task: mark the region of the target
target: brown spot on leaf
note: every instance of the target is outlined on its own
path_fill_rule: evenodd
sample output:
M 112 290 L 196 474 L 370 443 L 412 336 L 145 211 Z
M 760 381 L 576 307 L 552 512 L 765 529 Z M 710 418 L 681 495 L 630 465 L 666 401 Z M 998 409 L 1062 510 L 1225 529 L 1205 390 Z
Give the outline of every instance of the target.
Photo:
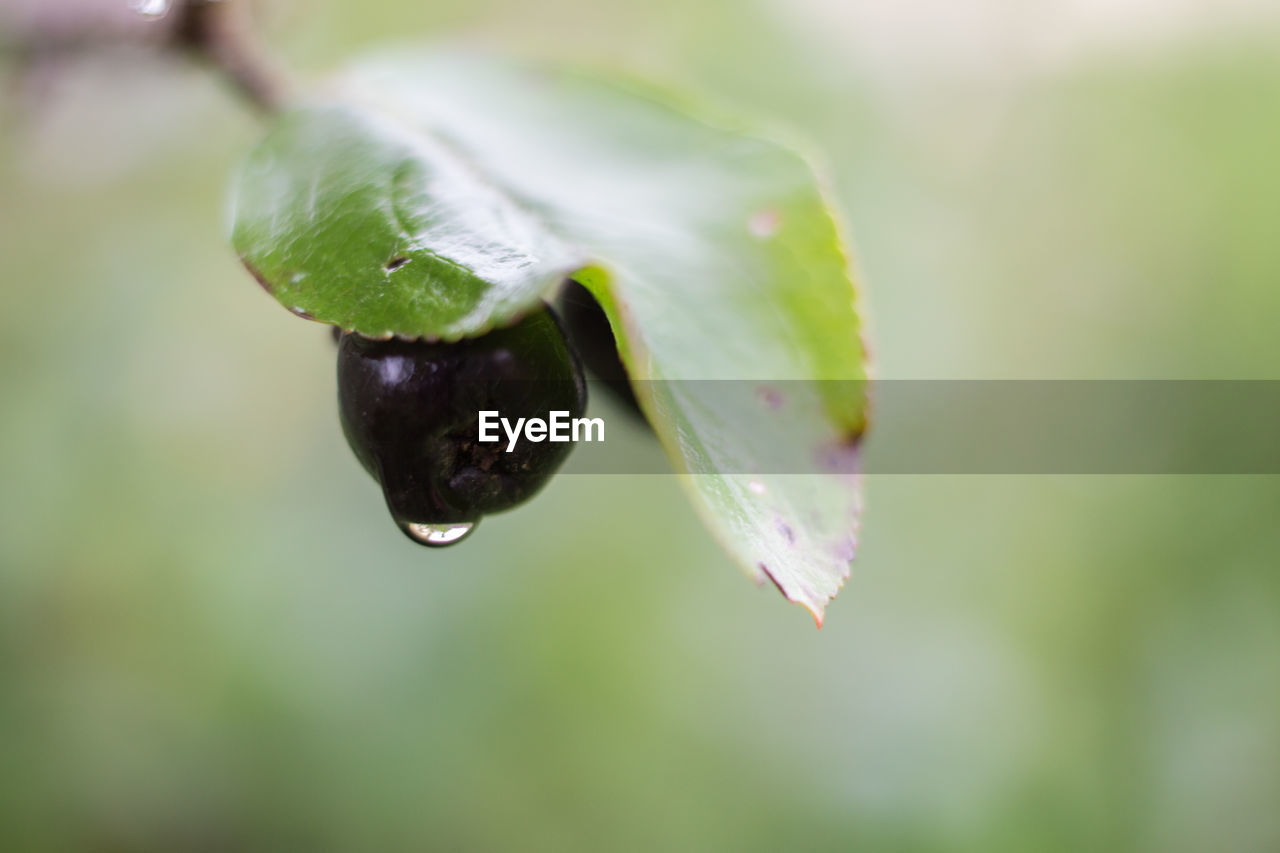
M 388 273 L 393 272 L 403 267 L 411 260 L 408 256 L 398 255 L 387 261 L 384 268 Z
M 866 430 L 867 423 L 864 417 L 857 425 L 850 428 L 839 438 L 839 443 L 852 447 L 860 445 Z
M 261 288 L 269 294 L 273 294 L 273 290 L 271 285 L 257 268 L 252 265 L 247 259 L 241 257 L 241 261 L 244 266 Z

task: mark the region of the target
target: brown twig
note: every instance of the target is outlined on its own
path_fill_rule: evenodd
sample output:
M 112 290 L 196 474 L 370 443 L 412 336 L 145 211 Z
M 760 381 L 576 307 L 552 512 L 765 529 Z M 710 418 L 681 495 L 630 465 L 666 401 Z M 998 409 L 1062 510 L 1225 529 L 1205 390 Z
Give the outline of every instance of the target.
M 0 32 L 5 32 L 0 50 L 28 64 L 38 65 L 61 56 L 115 46 L 143 46 L 184 53 L 201 61 L 229 81 L 246 102 L 266 115 L 278 111 L 287 100 L 289 87 L 285 73 L 264 51 L 251 28 L 246 0 L 172 0 L 157 4 L 158 14 L 145 14 L 136 10 L 140 5 L 123 0 L 61 0 L 53 3 L 32 3 L 0 8 Z
M 277 113 L 286 101 L 287 87 L 283 72 L 266 54 L 255 37 L 248 18 L 247 9 L 242 0 L 186 0 L 175 7 L 174 44 L 203 60 L 221 73 L 248 102 L 263 113 Z

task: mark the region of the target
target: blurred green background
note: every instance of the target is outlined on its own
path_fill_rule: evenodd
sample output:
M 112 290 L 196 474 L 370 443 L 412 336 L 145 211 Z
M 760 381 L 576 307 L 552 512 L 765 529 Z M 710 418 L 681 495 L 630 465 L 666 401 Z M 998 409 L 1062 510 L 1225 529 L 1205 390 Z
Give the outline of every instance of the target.
M 1280 850 L 1280 479 L 1263 477 L 872 477 L 855 572 L 818 632 L 804 611 L 745 581 L 699 526 L 673 477 L 562 477 L 526 508 L 489 520 L 464 547 L 427 553 L 399 535 L 338 431 L 327 330 L 289 316 L 252 284 L 225 244 L 225 175 L 255 138 L 255 122 L 216 81 L 187 66 L 118 54 L 67 61 L 32 83 L 6 69 L 0 147 L 0 845 L 5 850 L 1046 850 Z M 265 39 L 299 70 L 318 71 L 385 38 L 456 38 L 634 68 L 780 121 L 825 150 L 866 278 L 882 377 L 1280 378 L 1280 31 L 1274 11 L 1253 2 L 1017 2 L 881 4 L 832 0 L 547 0 L 368 0 L 362 3 L 260 3 Z

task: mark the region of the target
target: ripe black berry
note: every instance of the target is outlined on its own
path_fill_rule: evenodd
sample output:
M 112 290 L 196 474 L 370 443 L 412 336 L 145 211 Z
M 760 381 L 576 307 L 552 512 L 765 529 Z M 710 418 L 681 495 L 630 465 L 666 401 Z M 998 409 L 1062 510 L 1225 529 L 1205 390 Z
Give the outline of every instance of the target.
M 643 416 L 618 351 L 618 347 L 607 316 L 590 291 L 576 281 L 568 280 L 564 284 L 556 303 L 556 307 L 575 349 L 580 355 L 587 370 L 622 403 L 625 408 L 643 420 Z
M 410 538 L 427 545 L 450 545 L 464 537 L 484 515 L 516 507 L 541 489 L 567 457 L 572 444 L 522 441 L 509 451 L 507 441 L 479 442 L 479 411 L 496 411 L 504 418 L 547 418 L 551 411 L 567 411 L 572 419 L 583 415 L 587 395 L 581 367 L 552 311 L 543 308 L 511 327 L 453 343 L 367 339 L 355 334 L 342 334 L 338 350 L 338 393 L 340 418 L 348 443 L 361 463 L 381 485 L 391 514 Z

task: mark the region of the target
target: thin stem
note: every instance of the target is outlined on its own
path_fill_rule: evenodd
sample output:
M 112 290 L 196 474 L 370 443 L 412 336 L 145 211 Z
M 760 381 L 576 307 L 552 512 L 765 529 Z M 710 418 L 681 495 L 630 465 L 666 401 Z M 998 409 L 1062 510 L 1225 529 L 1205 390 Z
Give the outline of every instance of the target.
M 267 55 L 254 35 L 243 0 L 183 0 L 173 10 L 176 16 L 173 38 L 175 44 L 202 59 L 223 75 L 249 104 L 264 114 L 278 113 L 286 101 L 289 86 L 282 71 Z
M 246 0 L 97 0 L 63 0 L 55 4 L 34 3 L 5 8 L 0 0 L 0 57 L 11 56 L 30 67 L 65 56 L 120 45 L 138 45 L 185 53 L 199 59 L 229 82 L 246 103 L 265 115 L 279 111 L 287 100 L 290 84 L 280 67 L 262 48 L 251 27 Z

